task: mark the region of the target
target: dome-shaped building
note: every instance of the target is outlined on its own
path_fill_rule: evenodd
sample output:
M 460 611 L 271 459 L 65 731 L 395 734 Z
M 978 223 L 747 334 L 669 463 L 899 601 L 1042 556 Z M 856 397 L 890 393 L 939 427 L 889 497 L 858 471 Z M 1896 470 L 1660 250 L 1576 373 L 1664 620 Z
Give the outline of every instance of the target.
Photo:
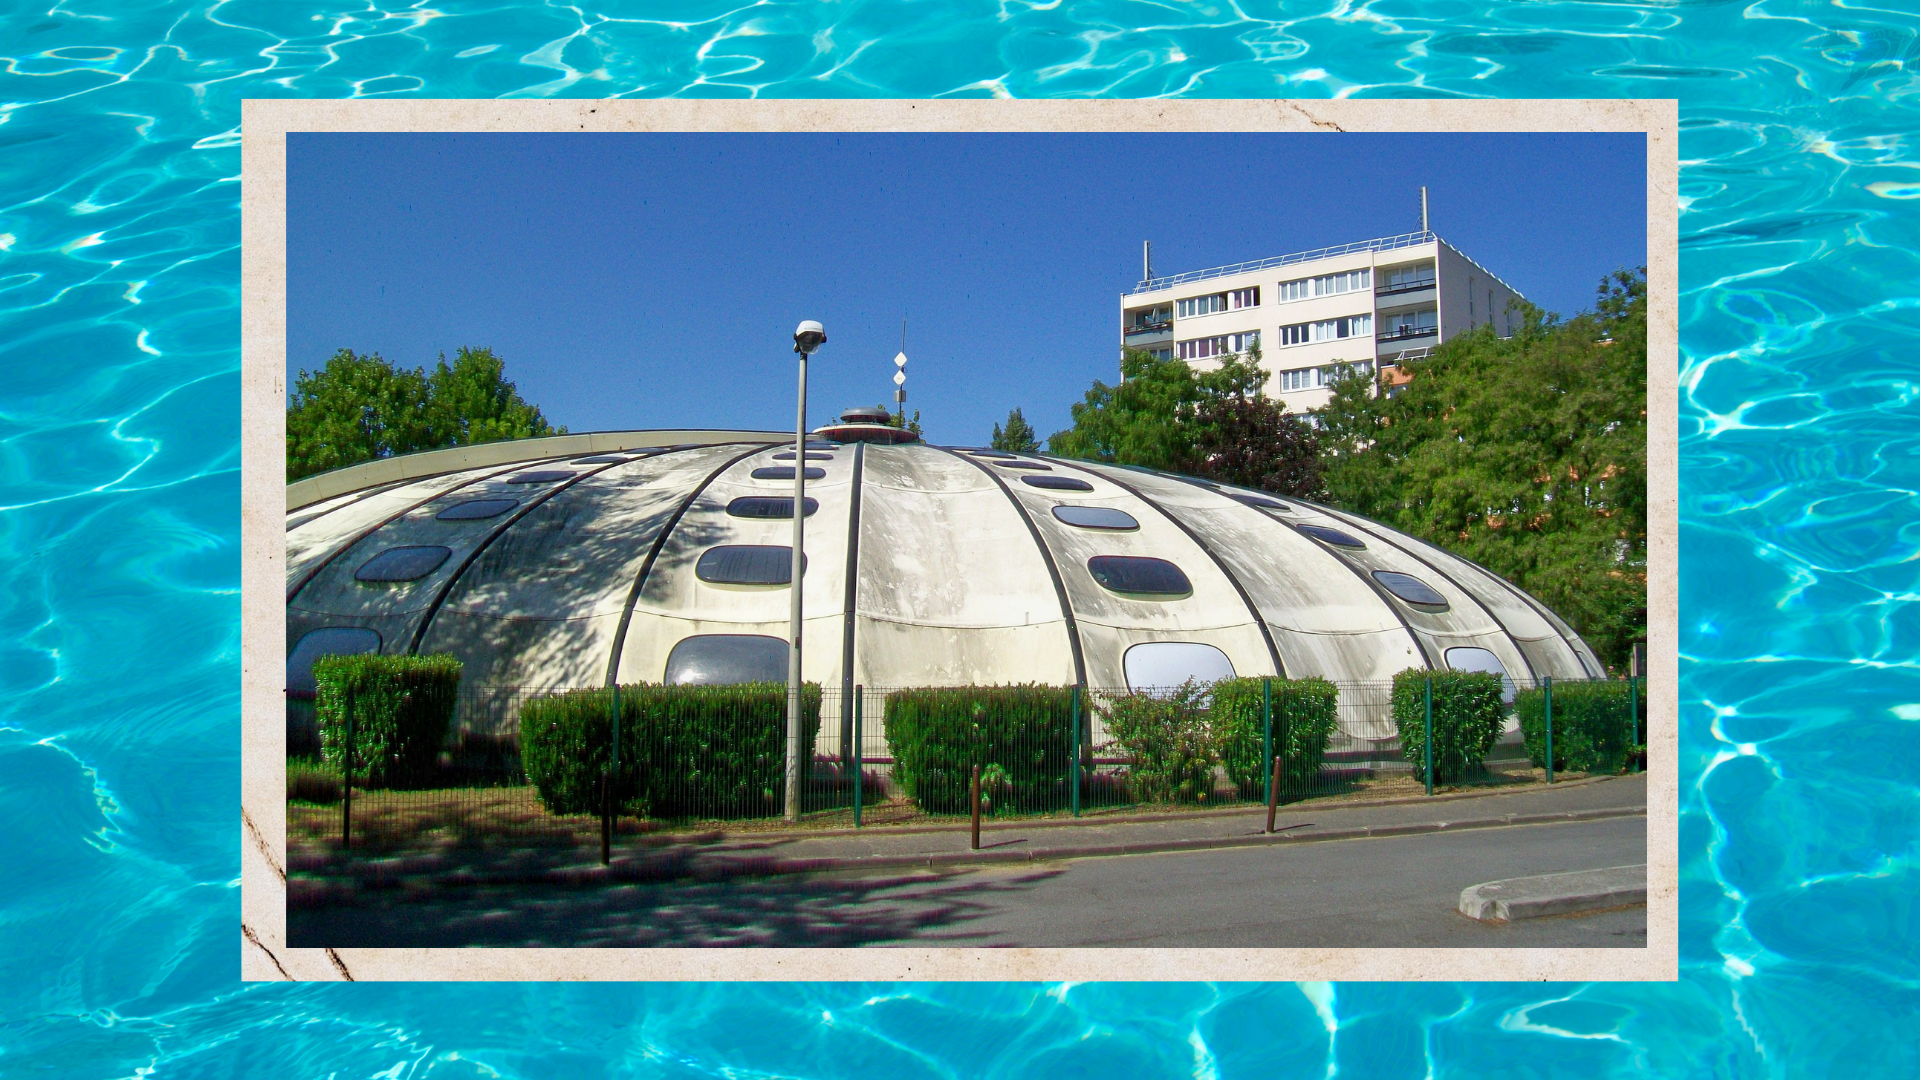
M 1234 675 L 1320 676 L 1340 683 L 1383 682 L 1407 667 L 1498 670 L 1517 680 L 1603 678 L 1601 663 L 1565 622 L 1506 580 L 1428 543 L 1326 507 L 1152 471 L 1039 456 L 930 446 L 894 429 L 855 423 L 821 429 L 807 453 L 803 676 L 830 688 L 1032 683 L 1140 688 Z M 786 680 L 792 497 L 793 437 L 763 432 L 629 432 L 557 437 L 413 455 L 330 473 L 289 486 L 286 571 L 289 689 L 310 689 L 313 657 L 335 652 L 452 653 L 464 661 L 466 686 L 559 688 L 638 682 Z M 1358 742 L 1393 736 L 1384 709 L 1342 710 L 1342 733 Z M 471 730 L 511 734 L 512 706 L 461 720 Z

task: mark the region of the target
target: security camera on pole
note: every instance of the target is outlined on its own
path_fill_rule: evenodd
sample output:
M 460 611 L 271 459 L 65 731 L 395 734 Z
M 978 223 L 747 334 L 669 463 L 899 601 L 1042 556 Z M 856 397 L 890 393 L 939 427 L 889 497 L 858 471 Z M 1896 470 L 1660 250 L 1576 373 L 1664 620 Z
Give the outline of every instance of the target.
M 787 821 L 799 821 L 801 808 L 802 757 L 802 613 L 805 507 L 807 363 L 810 354 L 827 340 L 822 323 L 809 320 L 801 322 L 794 335 L 794 350 L 799 356 L 798 403 L 794 459 L 793 534 L 789 578 L 791 603 L 784 816 Z

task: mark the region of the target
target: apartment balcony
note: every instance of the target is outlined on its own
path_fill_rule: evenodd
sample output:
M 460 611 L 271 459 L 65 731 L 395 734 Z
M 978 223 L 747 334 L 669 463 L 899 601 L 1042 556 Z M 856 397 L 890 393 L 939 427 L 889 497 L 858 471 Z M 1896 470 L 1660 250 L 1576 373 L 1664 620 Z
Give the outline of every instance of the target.
M 1423 338 L 1431 338 L 1437 335 L 1437 326 L 1410 326 L 1382 332 L 1376 335 L 1377 346 L 1391 346 L 1396 343 L 1412 341 Z
M 1376 297 L 1385 297 L 1435 288 L 1437 278 L 1430 273 L 1418 278 L 1402 281 L 1389 286 L 1383 278 L 1380 286 L 1376 288 Z
M 1124 333 L 1130 344 L 1136 336 L 1171 332 L 1174 322 L 1170 319 L 1140 322 L 1128 325 L 1125 329 Z
M 1375 310 L 1384 311 L 1422 307 L 1431 309 L 1436 306 L 1436 285 L 1431 279 L 1424 283 L 1375 289 Z

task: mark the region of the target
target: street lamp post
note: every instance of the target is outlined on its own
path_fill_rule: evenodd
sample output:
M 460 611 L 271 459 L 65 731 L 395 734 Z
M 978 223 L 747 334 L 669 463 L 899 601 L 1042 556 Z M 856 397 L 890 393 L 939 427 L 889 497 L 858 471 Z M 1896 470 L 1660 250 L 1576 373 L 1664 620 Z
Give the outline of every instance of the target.
M 793 534 L 789 574 L 790 596 L 790 636 L 784 814 L 785 820 L 797 822 L 801 813 L 802 743 L 802 615 L 804 552 L 807 368 L 808 357 L 826 340 L 823 325 L 809 319 L 800 323 L 794 335 L 794 350 L 799 356 L 797 421 L 794 459 Z

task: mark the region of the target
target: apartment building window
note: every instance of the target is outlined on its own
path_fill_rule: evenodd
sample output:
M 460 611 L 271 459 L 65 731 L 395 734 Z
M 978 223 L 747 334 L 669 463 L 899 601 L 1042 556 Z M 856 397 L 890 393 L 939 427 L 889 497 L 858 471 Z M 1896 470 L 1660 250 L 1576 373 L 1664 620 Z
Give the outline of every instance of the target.
M 1229 351 L 1229 334 L 1176 342 L 1177 355 L 1180 360 L 1204 359 L 1221 355 Z
M 1415 290 L 1432 287 L 1436 280 L 1435 268 L 1429 264 L 1423 264 L 1395 268 L 1385 272 L 1381 289 L 1382 293 L 1390 293 Z
M 1371 315 L 1360 315 L 1316 322 L 1311 325 L 1311 341 L 1325 341 L 1336 340 L 1368 334 L 1371 328 Z
M 1327 387 L 1349 374 L 1367 374 L 1373 371 L 1372 361 L 1353 362 L 1286 370 L 1279 373 L 1280 387 L 1281 392 L 1301 391 Z
M 1278 343 L 1282 346 L 1288 346 L 1302 344 L 1310 340 L 1309 336 L 1311 324 L 1301 323 L 1281 326 L 1278 331 Z
M 1259 346 L 1260 330 L 1249 331 L 1176 342 L 1177 357 L 1182 360 L 1206 359 L 1223 355 L 1227 353 L 1244 353 Z
M 1434 309 L 1414 312 L 1389 315 L 1384 318 L 1381 334 L 1384 337 L 1418 336 L 1435 332 L 1437 328 L 1437 313 Z
M 1259 306 L 1259 286 L 1230 291 L 1228 295 L 1230 310 L 1238 310 Z
M 1176 300 L 1176 316 L 1181 319 L 1228 310 L 1226 293 L 1218 293 L 1205 296 Z
M 1287 281 L 1279 284 L 1278 300 L 1282 302 L 1316 297 L 1342 294 L 1371 287 L 1371 269 L 1361 269 L 1353 271 Z

